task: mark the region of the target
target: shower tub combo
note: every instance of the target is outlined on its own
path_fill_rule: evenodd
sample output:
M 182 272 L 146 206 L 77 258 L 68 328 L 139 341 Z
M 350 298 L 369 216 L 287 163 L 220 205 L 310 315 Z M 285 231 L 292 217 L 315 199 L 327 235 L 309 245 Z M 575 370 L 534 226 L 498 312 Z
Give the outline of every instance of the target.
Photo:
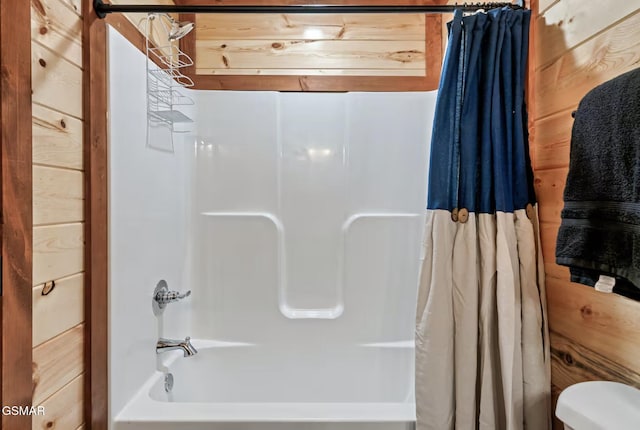
M 189 132 L 175 139 L 171 151 L 146 144 L 145 58 L 114 30 L 109 31 L 110 79 L 110 411 L 112 430 L 410 430 L 415 424 L 413 377 L 415 308 L 426 197 L 428 145 L 435 93 L 377 93 L 315 94 L 267 92 L 189 91 L 195 103 L 186 114 L 195 119 Z M 152 312 L 152 292 L 161 278 L 175 291 L 191 290 L 191 296 L 167 305 L 160 316 Z M 155 353 L 157 338 L 183 339 L 188 335 L 198 354 L 187 358 L 179 351 Z
M 375 362 L 376 348 L 342 348 L 345 355 L 351 355 L 351 363 L 344 363 L 344 369 L 325 365 L 323 358 L 327 353 L 319 344 L 316 351 L 306 347 L 304 354 L 273 347 L 270 352 L 255 345 L 210 345 L 215 342 L 195 340 L 194 345 L 199 351 L 196 356 L 187 360 L 180 355 L 167 366 L 174 379 L 173 389 L 167 394 L 163 372 L 157 372 L 127 405 L 117 418 L 115 429 L 156 430 L 368 430 L 412 430 L 415 417 L 415 409 L 407 385 L 407 371 L 410 367 L 411 347 L 406 346 L 400 351 L 386 351 L 379 355 L 399 356 L 397 372 L 384 375 L 390 386 L 366 379 L 371 369 L 361 369 L 360 363 Z M 337 384 L 336 373 L 350 374 Z

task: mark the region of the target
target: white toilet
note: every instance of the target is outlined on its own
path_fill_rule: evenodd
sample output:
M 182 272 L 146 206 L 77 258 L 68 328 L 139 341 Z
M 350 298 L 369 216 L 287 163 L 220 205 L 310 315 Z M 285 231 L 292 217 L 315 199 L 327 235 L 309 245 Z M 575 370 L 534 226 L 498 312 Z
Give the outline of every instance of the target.
M 621 383 L 601 381 L 593 381 L 575 384 L 567 388 L 560 394 L 556 408 L 556 416 L 565 424 L 565 429 L 574 430 L 640 430 L 640 390 Z

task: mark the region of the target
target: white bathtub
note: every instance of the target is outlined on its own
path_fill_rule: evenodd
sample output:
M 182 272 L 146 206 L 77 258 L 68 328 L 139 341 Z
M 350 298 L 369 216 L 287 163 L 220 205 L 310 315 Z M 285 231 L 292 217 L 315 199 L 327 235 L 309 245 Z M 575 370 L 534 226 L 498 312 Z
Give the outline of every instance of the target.
M 200 350 L 196 356 L 185 358 L 178 351 L 166 354 L 167 367 L 174 377 L 174 386 L 170 394 L 164 391 L 164 373 L 157 371 L 115 419 L 112 426 L 116 430 L 413 430 L 415 420 L 415 407 L 411 390 L 406 391 L 407 383 L 402 376 L 412 364 L 413 348 L 405 343 L 390 345 L 360 345 L 349 348 L 343 346 L 340 351 L 345 361 L 342 369 L 324 367 L 314 358 L 322 356 L 307 345 L 287 356 L 283 355 L 282 348 L 266 348 L 255 345 L 194 340 L 193 344 Z M 284 361 L 283 366 L 273 367 L 273 361 Z M 280 373 L 273 372 L 277 368 L 283 369 Z M 406 371 L 393 372 L 394 368 Z M 353 366 L 356 361 L 362 365 Z

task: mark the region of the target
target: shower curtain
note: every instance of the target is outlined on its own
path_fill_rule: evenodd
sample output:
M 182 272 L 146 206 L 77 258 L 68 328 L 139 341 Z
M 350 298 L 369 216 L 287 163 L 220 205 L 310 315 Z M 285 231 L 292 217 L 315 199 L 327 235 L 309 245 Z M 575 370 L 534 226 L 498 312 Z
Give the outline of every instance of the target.
M 428 198 L 424 242 L 424 253 L 418 298 L 416 340 L 416 388 L 417 430 L 528 429 L 548 429 L 550 425 L 550 382 L 549 345 L 543 270 L 528 150 L 524 90 L 530 11 L 504 8 L 468 16 L 457 11 L 449 25 L 449 40 L 442 72 L 432 138 Z

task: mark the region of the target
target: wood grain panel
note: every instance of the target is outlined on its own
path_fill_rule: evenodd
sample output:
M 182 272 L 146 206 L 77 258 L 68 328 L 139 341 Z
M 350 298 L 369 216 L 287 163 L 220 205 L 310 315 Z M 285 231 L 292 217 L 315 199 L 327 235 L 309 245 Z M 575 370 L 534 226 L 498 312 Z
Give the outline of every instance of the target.
M 242 75 L 192 75 L 196 89 L 207 90 L 236 90 L 291 91 L 427 91 L 437 89 L 438 85 L 442 54 L 441 31 L 441 15 L 427 15 L 425 18 L 426 50 L 431 61 L 426 62 L 426 73 L 425 77 L 407 76 L 320 76 L 299 75 L 289 76 L 259 75 L 250 77 Z M 195 51 L 195 38 L 189 35 L 181 40 L 181 47 L 184 51 L 193 56 Z
M 83 223 L 73 223 L 60 225 L 35 227 L 33 231 L 33 284 L 38 285 L 42 283 L 78 273 L 83 271 L 83 245 L 84 241 L 83 232 Z
M 282 40 L 406 40 L 412 41 L 425 39 L 423 14 L 398 14 L 394 15 L 366 14 L 208 14 L 201 14 L 196 21 L 197 25 L 196 30 L 199 40 L 271 40 L 275 37 Z
M 437 14 L 387 15 L 370 15 L 372 24 L 370 29 L 358 18 L 368 14 L 342 15 L 342 22 L 331 21 L 333 17 L 324 18 L 320 15 L 262 15 L 262 20 L 257 17 L 240 26 L 216 23 L 213 17 L 184 14 L 179 19 L 196 20 L 196 30 L 180 41 L 181 48 L 196 60 L 196 69 L 185 70 L 193 77 L 196 89 L 224 90 L 311 91 L 429 91 L 437 88 L 442 56 L 442 18 Z M 413 0 L 403 1 L 363 1 L 355 0 L 347 4 L 442 4 L 446 1 Z M 265 5 L 306 3 L 295 0 L 260 0 L 253 2 L 218 0 L 218 4 L 248 4 Z M 421 32 L 414 31 L 416 24 L 412 17 L 425 21 Z M 412 37 L 421 33 L 415 40 L 407 40 L 408 45 L 401 47 L 400 40 Z M 365 38 L 360 45 L 353 45 L 359 37 Z M 339 1 L 329 1 L 322 4 L 346 4 Z M 311 23 L 324 23 L 314 27 Z M 292 53 L 291 59 L 286 58 L 288 53 Z M 204 19 L 207 25 L 199 24 Z
M 87 382 L 84 387 L 84 410 L 82 414 L 87 427 L 93 430 L 107 430 L 109 418 L 108 397 L 108 235 L 108 168 L 107 75 L 106 22 L 96 18 L 92 0 L 83 0 L 84 26 L 83 30 L 84 62 L 84 86 L 83 101 L 85 118 L 83 158 L 87 174 L 85 176 L 85 223 L 84 234 L 87 244 L 84 250 L 86 269 L 84 305 L 85 317 L 85 339 L 84 356 Z
M 541 222 L 558 223 L 561 221 L 561 212 L 564 206 L 563 194 L 565 186 L 568 169 L 567 167 L 547 170 L 536 170 L 534 174 L 534 187 L 539 205 L 539 217 Z
M 570 276 L 568 267 L 555 264 L 555 252 L 558 230 L 560 226 L 560 222 L 546 222 L 540 224 L 540 229 L 541 245 L 546 276 L 558 279 L 569 281 Z M 538 204 L 539 211 L 543 205 L 544 204 Z
M 538 87 L 536 94 L 537 105 L 535 115 L 537 119 L 567 109 L 574 109 L 582 97 L 594 87 L 607 80 L 640 66 L 640 13 L 635 13 L 602 33 L 598 34 L 590 40 L 570 51 L 565 52 L 562 56 L 551 64 L 540 69 L 537 75 Z M 544 46 L 554 46 L 552 34 L 545 33 L 540 39 Z M 592 10 L 595 14 L 599 8 L 584 8 L 580 10 Z
M 535 133 L 532 138 L 535 150 L 532 159 L 533 168 L 537 170 L 550 169 L 564 167 L 568 166 L 570 149 L 571 131 L 573 124 L 573 119 L 570 113 L 577 108 L 577 103 L 568 110 L 565 110 L 543 119 L 536 121 L 533 125 Z
M 286 40 L 272 41 L 236 40 L 221 41 L 199 40 L 196 43 L 196 68 L 198 74 L 208 74 L 210 69 L 240 68 L 265 69 L 279 68 L 284 69 L 347 69 L 351 68 L 366 69 L 389 69 L 389 75 L 393 75 L 393 69 L 425 69 L 425 47 L 423 41 L 322 41 Z
M 195 46 L 196 40 L 197 28 L 193 30 L 180 40 L 178 46 L 180 50 L 188 54 L 195 61 Z M 183 73 L 193 79 L 196 76 L 195 65 L 196 64 L 182 68 Z M 180 14 L 178 18 L 181 21 L 195 22 L 197 26 L 196 14 Z
M 68 8 L 72 10 L 80 16 L 82 16 L 82 12 L 81 1 L 83 0 L 61 0 L 63 4 L 65 4 Z
M 570 272 L 568 267 L 564 266 L 556 265 L 555 258 L 551 260 L 544 261 L 544 266 L 546 275 L 550 277 L 569 282 L 570 278 Z
M 33 179 L 33 215 L 35 224 L 66 223 L 83 220 L 83 173 L 78 170 L 83 168 L 82 155 L 82 67 L 82 20 L 80 16 L 80 0 L 31 0 L 32 73 L 33 105 Z M 75 428 L 84 421 L 76 419 L 82 408 L 82 379 L 76 382 L 74 396 L 68 387 L 59 390 L 80 374 L 84 366 L 82 344 L 83 326 L 77 326 L 83 319 L 83 275 L 79 274 L 68 278 L 58 279 L 82 270 L 82 224 L 66 224 L 56 228 L 35 227 L 34 236 L 34 281 L 36 285 L 46 280 L 55 280 L 56 286 L 47 296 L 42 295 L 42 284 L 32 290 L 33 319 L 32 324 L 32 345 L 38 345 L 33 351 L 33 401 L 37 404 L 46 400 L 47 415 L 33 419 L 33 428 Z
M 529 77 L 533 76 L 530 119 L 532 163 L 535 171 L 536 187 L 541 217 L 548 222 L 541 224 L 541 236 L 545 267 L 551 336 L 553 405 L 557 400 L 557 396 L 564 387 L 585 380 L 604 379 L 639 384 L 640 360 L 639 340 L 640 336 L 640 303 L 612 294 L 600 293 L 589 287 L 569 282 L 569 270 L 555 264 L 555 250 L 562 200 L 561 189 L 569 162 L 571 131 L 574 122 L 570 114 L 585 94 L 596 86 L 640 65 L 640 15 L 637 2 L 617 2 L 613 0 L 602 2 L 596 7 L 586 7 L 578 0 L 538 0 L 533 3 L 533 11 L 539 13 L 532 28 L 532 54 L 529 64 Z M 556 418 L 553 429 L 561 429 L 562 425 Z
M 545 265 L 552 352 L 552 384 L 554 405 L 561 389 L 571 384 L 586 380 L 603 379 L 638 384 L 640 369 L 640 345 L 637 341 L 640 337 L 640 303 L 612 294 L 600 293 L 591 288 L 569 282 L 569 269 L 555 264 L 555 248 L 559 223 L 558 214 L 562 206 L 560 190 L 569 161 L 571 130 L 574 122 L 570 114 L 577 106 L 582 97 L 594 87 L 622 73 L 640 66 L 640 15 L 637 2 L 619 2 L 612 0 L 602 2 L 596 7 L 584 7 L 579 0 L 539 0 L 533 2 L 534 14 L 536 8 L 544 15 L 537 18 L 533 27 L 532 51 L 529 69 L 531 96 L 530 128 L 533 143 L 531 148 L 540 213 L 546 222 L 541 224 L 541 239 Z M 554 428 L 562 428 L 558 420 L 554 420 Z
M 167 23 L 161 23 L 157 20 L 149 21 L 146 20 L 148 14 L 140 13 L 125 13 L 120 15 L 123 16 L 139 31 L 144 35 L 148 33 L 153 44 L 159 47 L 174 45 L 168 41 Z M 145 4 L 164 4 L 169 5 L 174 4 L 173 0 L 115 0 L 110 3 L 117 4 L 136 4 L 140 5 Z
M 83 173 L 79 171 L 40 166 L 33 166 L 33 225 L 44 224 L 78 222 L 83 220 Z
M 147 40 L 137 27 L 133 25 L 130 21 L 121 14 L 109 14 L 103 21 L 114 28 L 139 50 L 146 55 Z M 157 56 L 152 55 L 151 59 L 159 68 L 167 68 L 166 64 L 162 63 Z M 159 48 L 156 44 L 150 41 L 149 46 L 152 48 Z
M 35 348 L 33 352 L 33 377 L 34 385 L 33 404 L 38 405 L 83 372 L 83 336 L 84 326 L 80 324 Z
M 84 321 L 84 274 L 80 273 L 69 277 L 55 280 L 55 286 L 48 295 L 42 295 L 44 284 L 35 287 L 32 292 L 34 313 L 33 320 L 33 346 L 37 346 Z
M 538 3 L 538 10 L 540 14 L 541 14 L 559 1 L 560 0 L 540 0 Z
M 70 116 L 34 103 L 32 108 L 33 118 L 33 124 L 32 128 L 33 138 L 33 163 L 81 170 L 83 166 L 82 155 L 82 134 L 83 126 L 82 121 Z
M 52 51 L 35 42 L 32 45 L 32 81 L 33 101 L 56 110 L 81 119 L 82 115 L 82 70 Z
M 597 7 L 585 7 L 584 0 L 561 0 L 544 12 L 542 16 L 535 21 L 540 34 L 544 34 L 544 39 L 540 38 L 539 42 L 543 43 L 537 51 L 536 64 L 536 69 L 543 67 L 560 56 L 565 52 L 573 48 L 631 14 L 637 12 L 640 8 L 637 2 L 633 1 L 605 0 L 599 1 Z
M 83 401 L 82 395 L 84 379 L 82 374 L 73 380 L 42 403 L 46 411 L 46 415 L 37 415 L 33 417 L 33 430 L 67 429 L 75 429 L 83 423 L 82 415 Z
M 65 4 L 62 0 L 31 0 L 31 38 L 46 47 L 62 56 L 79 67 L 82 67 L 82 50 L 81 41 L 82 21 L 78 14 L 73 11 L 69 8 L 69 4 Z
M 543 260 L 546 264 L 555 262 L 555 252 L 558 230 L 560 226 L 559 222 L 556 223 L 542 222 L 541 221 L 540 226 L 541 245 L 543 256 Z M 542 206 L 541 203 L 538 207 L 540 212 Z
M 442 48 L 442 52 L 444 53 L 446 52 L 446 48 L 448 44 L 448 34 L 449 36 L 448 27 L 448 23 L 452 21 L 453 19 L 453 14 L 442 14 L 441 17 L 442 23 L 441 28 Z
M 566 337 L 551 331 L 551 368 L 554 385 L 561 390 L 576 383 L 601 380 L 622 382 L 640 388 L 640 373 L 619 364 L 605 355 L 599 354 Z
M 211 75 L 226 76 L 230 75 L 265 76 L 289 76 L 293 75 L 308 76 L 373 76 L 386 77 L 391 75 L 395 76 L 424 77 L 426 73 L 426 69 L 395 69 L 391 71 L 388 69 L 236 69 L 230 68 L 228 69 L 206 69 L 206 75 Z
M 568 338 L 582 346 L 597 353 L 622 366 L 637 372 L 640 367 L 640 343 L 636 342 L 640 325 L 640 304 L 629 299 L 613 294 L 599 292 L 590 287 L 547 277 L 547 290 L 550 324 L 551 330 Z
M 22 1 L 1 1 L 0 6 L 0 213 L 0 241 L 2 264 L 2 294 L 0 301 L 0 404 L 4 406 L 16 405 L 31 406 L 31 316 L 32 312 L 30 293 L 32 266 L 32 189 L 31 166 L 32 148 L 31 139 L 31 95 L 30 56 L 31 44 L 29 34 L 26 30 L 30 22 L 30 12 L 29 3 Z M 0 427 L 4 429 L 28 429 L 31 425 L 31 417 L 27 415 L 15 415 L 1 414 Z
M 428 91 L 436 89 L 438 84 L 437 79 L 411 76 L 407 77 L 372 76 L 277 76 L 254 76 L 250 78 L 242 75 L 196 75 L 194 79 L 196 89 L 217 90 L 258 91 L 307 91 L 312 92 L 381 91 Z
M 560 223 L 545 223 L 540 224 L 541 245 L 542 249 L 544 266 L 546 275 L 552 277 L 568 281 L 570 277 L 568 267 L 555 264 L 555 254 L 557 237 Z M 544 205 L 539 205 L 539 211 L 542 206 Z
M 171 52 L 171 48 L 175 43 L 168 40 L 169 35 L 168 30 L 168 24 L 163 21 L 162 23 L 157 19 L 151 20 L 147 20 L 147 14 L 138 14 L 124 13 L 123 16 L 130 21 L 133 26 L 144 36 L 149 35 L 149 39 L 153 45 L 163 50 L 163 52 L 167 53 Z

